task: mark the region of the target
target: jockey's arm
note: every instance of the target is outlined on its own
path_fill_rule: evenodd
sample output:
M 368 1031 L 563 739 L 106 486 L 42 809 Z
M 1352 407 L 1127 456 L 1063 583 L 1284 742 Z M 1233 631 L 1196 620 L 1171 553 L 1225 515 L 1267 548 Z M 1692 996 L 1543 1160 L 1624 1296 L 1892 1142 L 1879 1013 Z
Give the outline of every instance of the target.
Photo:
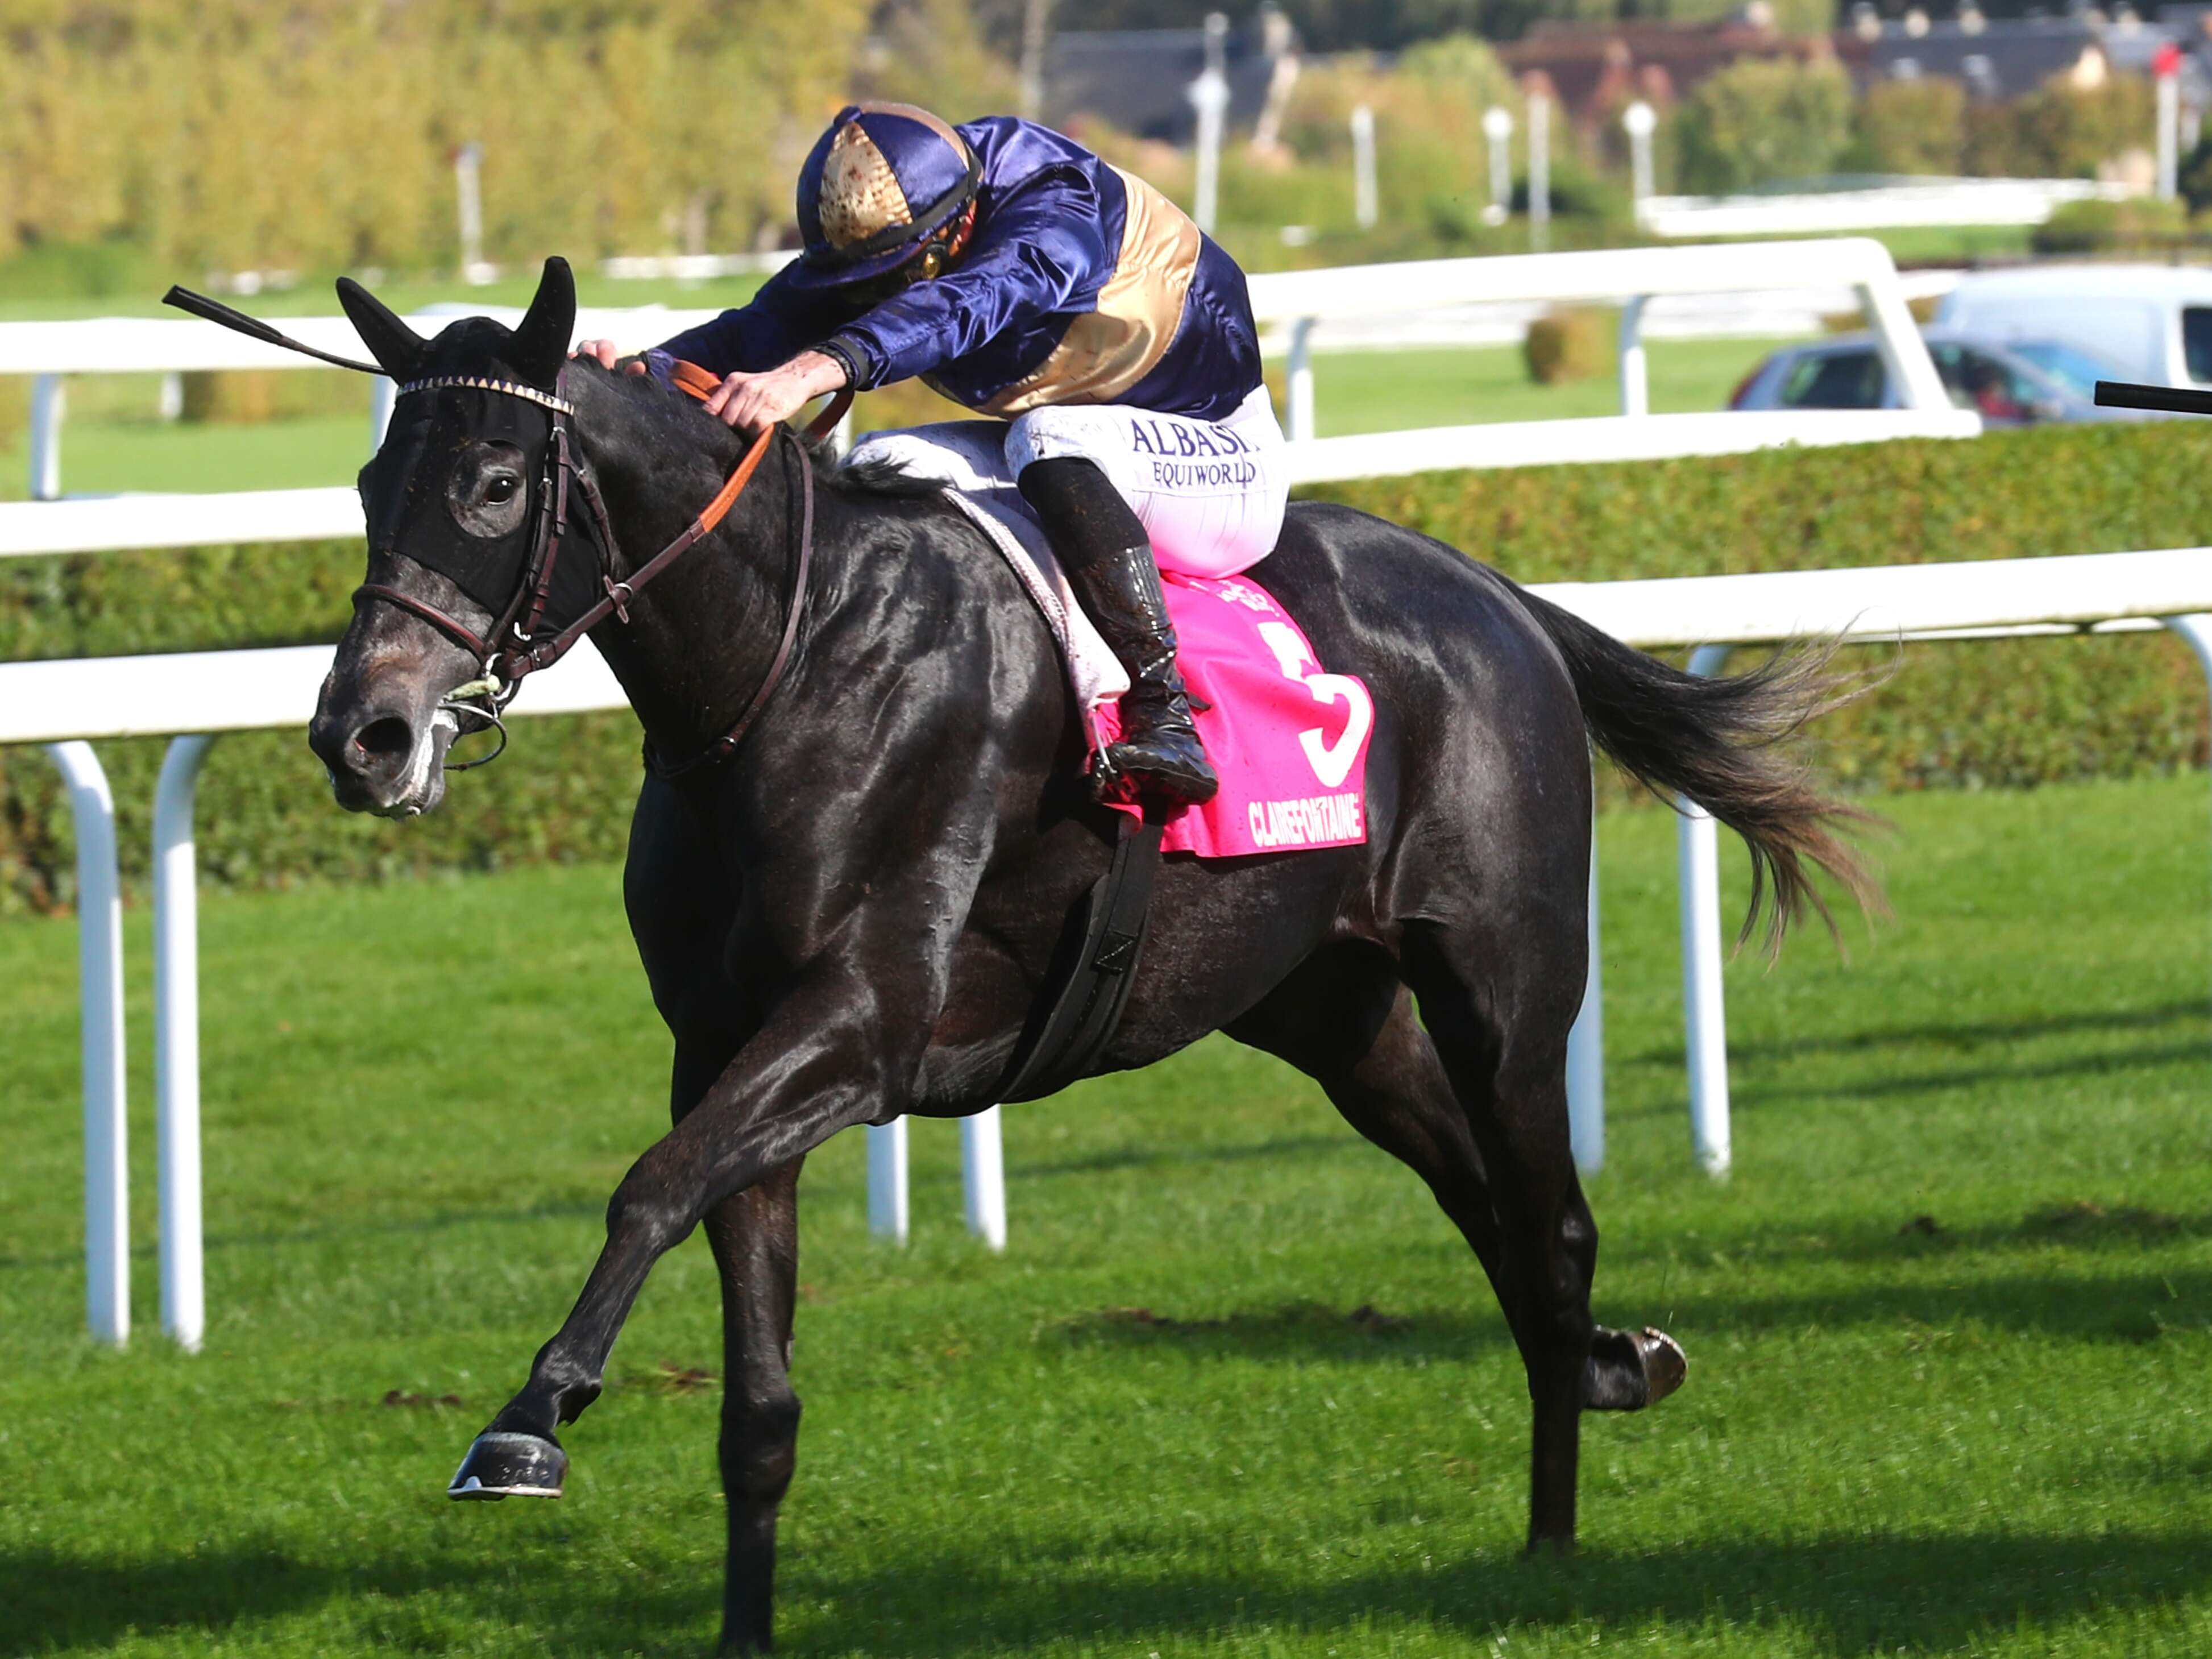
M 826 343 L 851 359 L 858 370 L 853 385 L 863 391 L 923 375 L 971 353 L 1025 319 L 1066 309 L 1078 294 L 1097 288 L 1113 270 L 1115 251 L 1105 245 L 1096 194 L 1080 179 L 1080 194 L 1093 208 L 1089 213 L 1076 212 L 1066 175 L 1055 191 L 1022 191 L 995 205 L 965 253 L 937 278 L 915 283 L 836 331 Z
M 1069 169 L 1050 169 L 1025 188 L 997 204 L 965 253 L 938 278 L 915 283 L 850 321 L 824 318 L 822 304 L 772 278 L 750 304 L 671 339 L 657 350 L 687 359 L 724 378 L 706 409 L 732 426 L 751 430 L 795 413 L 811 399 L 848 386 L 861 392 L 924 374 L 971 352 L 1023 319 L 1061 310 L 1085 287 L 1096 288 L 1113 269 L 1115 252 L 1104 244 L 1102 205 L 1086 179 Z M 612 347 L 590 341 L 595 357 L 611 367 Z
M 661 373 L 672 359 L 686 360 L 722 378 L 722 386 L 707 401 L 706 409 L 731 425 L 751 430 L 792 414 L 813 398 L 845 386 L 847 375 L 833 357 L 799 347 L 826 334 L 836 320 L 817 301 L 772 277 L 750 302 L 672 337 L 628 363 L 628 374 Z M 611 370 L 621 354 L 611 342 L 596 339 L 580 342 L 573 355 L 587 356 Z

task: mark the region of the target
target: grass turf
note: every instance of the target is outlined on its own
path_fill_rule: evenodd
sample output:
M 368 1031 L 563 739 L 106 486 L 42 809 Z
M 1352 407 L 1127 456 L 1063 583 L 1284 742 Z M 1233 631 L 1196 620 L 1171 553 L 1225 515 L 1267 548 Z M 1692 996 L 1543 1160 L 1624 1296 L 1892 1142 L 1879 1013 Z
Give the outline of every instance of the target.
M 1817 939 L 1729 971 L 1738 1170 L 1719 1186 L 1691 1170 L 1683 1107 L 1669 819 L 1645 811 L 1602 823 L 1613 1146 L 1592 1197 L 1605 1237 L 1595 1305 L 1601 1319 L 1667 1324 L 1692 1356 L 1687 1388 L 1650 1415 L 1585 1419 L 1581 1556 L 1523 1562 L 1527 1427 L 1519 1364 L 1473 1261 L 1410 1175 L 1352 1135 L 1303 1079 L 1224 1042 L 1008 1115 L 1012 1245 L 993 1260 L 961 1234 L 952 1130 L 917 1126 L 916 1243 L 901 1254 L 866 1237 L 859 1137 L 834 1141 L 808 1169 L 796 1373 L 808 1413 L 786 1527 L 780 1627 L 787 1651 L 829 1655 L 1493 1655 L 2200 1654 L 2212 1650 L 2212 1115 L 2204 779 L 1895 800 L 1888 863 L 1899 919 L 1838 962 Z M 645 1000 L 609 869 L 581 866 L 449 882 L 208 898 L 203 908 L 210 1332 L 204 1355 L 182 1357 L 155 1333 L 151 1250 L 137 1256 L 138 1336 L 118 1354 L 82 1335 L 73 927 L 64 920 L 0 927 L 9 1037 L 0 1105 L 0 1654 L 698 1653 L 716 1626 L 720 1528 L 714 1444 L 719 1330 L 711 1264 L 696 1238 L 661 1264 L 614 1359 L 607 1396 L 566 1437 L 576 1461 L 566 1502 L 452 1506 L 440 1494 L 458 1455 L 560 1319 L 596 1247 L 605 1194 L 660 1122 L 665 1041 Z M 131 918 L 137 1231 L 152 1233 L 144 915 Z

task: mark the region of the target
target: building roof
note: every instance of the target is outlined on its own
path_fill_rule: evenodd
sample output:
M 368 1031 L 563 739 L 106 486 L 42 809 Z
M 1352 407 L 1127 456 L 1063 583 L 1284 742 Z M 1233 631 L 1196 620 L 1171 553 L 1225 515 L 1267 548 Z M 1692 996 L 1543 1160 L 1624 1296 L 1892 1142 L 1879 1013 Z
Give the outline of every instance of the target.
M 1541 76 L 1573 120 L 1599 119 L 1633 95 L 1669 102 L 1714 72 L 1742 58 L 1790 58 L 1805 62 L 1828 56 L 1828 44 L 1820 37 L 1790 37 L 1766 25 L 1732 18 L 1717 23 L 1688 27 L 1636 19 L 1602 26 L 1554 21 L 1538 22 L 1522 40 L 1499 49 L 1499 58 L 1517 76 Z
M 1911 26 L 1885 22 L 1877 33 L 1844 29 L 1834 40 L 1838 54 L 1863 85 L 1888 80 L 1942 78 L 1960 82 L 1972 97 L 2008 101 L 2037 89 L 2055 77 L 2077 75 L 2094 85 L 2111 63 L 2100 32 L 2076 17 L 1928 21 L 1923 17 Z

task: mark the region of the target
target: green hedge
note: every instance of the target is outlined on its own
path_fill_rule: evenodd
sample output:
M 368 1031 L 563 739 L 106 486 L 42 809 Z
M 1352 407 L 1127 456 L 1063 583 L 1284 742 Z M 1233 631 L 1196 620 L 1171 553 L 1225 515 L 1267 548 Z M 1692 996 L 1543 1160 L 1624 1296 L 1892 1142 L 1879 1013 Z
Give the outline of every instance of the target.
M 1531 582 L 2018 556 L 2212 544 L 2212 512 L 2196 499 L 2212 453 L 2212 427 L 2178 422 L 1997 433 L 1974 442 L 1914 442 L 1705 459 L 1440 475 L 1334 486 L 1319 494 L 1414 526 Z M 1825 761 L 1851 787 L 2013 785 L 2198 766 L 2206 761 L 2206 690 L 2187 650 L 2166 635 L 1914 646 L 1888 686 L 1826 724 Z M 525 720 L 499 765 L 459 778 L 440 812 L 402 825 L 338 812 L 297 731 L 227 736 L 211 752 L 200 792 L 199 846 L 208 877 L 236 885 L 487 867 L 511 860 L 609 858 L 623 848 L 638 775 L 635 721 L 611 715 Z M 357 544 L 0 562 L 0 660 L 328 641 L 343 627 L 362 561 Z M 66 807 L 50 763 L 33 750 L 0 750 L 0 910 L 49 908 L 70 897 L 73 854 Z M 127 875 L 143 882 L 159 742 L 117 742 L 100 748 L 116 790 Z
M 299 729 L 226 735 L 209 755 L 198 794 L 198 845 L 204 876 L 233 885 L 278 885 L 304 878 L 374 877 L 489 868 L 511 861 L 618 857 L 625 842 L 638 772 L 638 727 L 628 713 L 526 720 L 517 726 L 514 748 L 496 765 L 466 775 L 438 812 L 402 825 L 339 811 Z M 359 543 L 21 559 L 0 562 L 0 659 L 111 655 L 335 641 L 349 615 L 348 596 L 363 574 Z M 51 762 L 34 749 L 0 749 L 0 914 L 52 908 L 74 896 L 74 847 L 67 803 Z M 99 750 L 115 793 L 125 882 L 143 887 L 150 859 L 150 801 L 165 740 L 102 743 Z
M 1314 492 L 1420 529 L 1531 583 L 2018 557 L 2212 544 L 2212 510 L 2197 495 L 2212 448 L 2212 426 L 2163 422 L 1998 432 L 1975 441 L 1920 441 L 1659 462 L 1438 475 L 1337 485 Z M 2015 787 L 2094 775 L 2128 775 L 2204 764 L 2207 750 L 2206 686 L 2185 646 L 2165 634 L 1914 645 L 1905 651 L 1897 677 L 1879 691 L 1824 722 L 1817 735 L 1826 765 L 1850 787 Z

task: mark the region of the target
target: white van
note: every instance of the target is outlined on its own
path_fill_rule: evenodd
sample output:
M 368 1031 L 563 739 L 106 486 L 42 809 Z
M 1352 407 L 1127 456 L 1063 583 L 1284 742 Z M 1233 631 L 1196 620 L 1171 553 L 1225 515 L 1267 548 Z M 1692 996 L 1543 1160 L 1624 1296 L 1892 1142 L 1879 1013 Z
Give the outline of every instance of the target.
M 1937 323 L 2001 342 L 2057 339 L 2108 363 L 2116 378 L 2151 384 L 2212 388 L 2212 269 L 2136 264 L 2080 264 L 1967 273 L 1941 303 Z

